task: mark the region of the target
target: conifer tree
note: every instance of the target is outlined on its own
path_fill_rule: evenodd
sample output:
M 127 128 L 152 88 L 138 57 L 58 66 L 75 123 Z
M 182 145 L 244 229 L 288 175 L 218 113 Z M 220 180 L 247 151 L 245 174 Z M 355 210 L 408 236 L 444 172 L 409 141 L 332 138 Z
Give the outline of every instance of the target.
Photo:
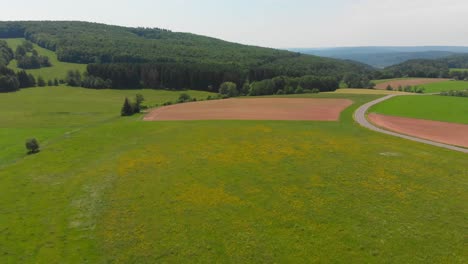
M 121 116 L 129 116 L 133 115 L 134 112 L 132 107 L 128 98 L 125 98 L 125 99 L 121 112 Z

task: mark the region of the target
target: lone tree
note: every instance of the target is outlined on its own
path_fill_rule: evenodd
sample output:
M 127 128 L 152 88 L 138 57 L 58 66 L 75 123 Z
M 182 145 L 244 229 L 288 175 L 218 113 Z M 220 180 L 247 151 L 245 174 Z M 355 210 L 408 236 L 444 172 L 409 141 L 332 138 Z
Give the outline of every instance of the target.
M 125 100 L 121 110 L 121 116 L 130 116 L 134 114 L 134 111 L 132 107 L 128 98 L 125 98 Z
M 40 151 L 40 147 L 38 141 L 34 138 L 30 139 L 28 139 L 25 144 L 29 155 L 32 154 L 38 153 Z
M 133 108 L 133 113 L 140 113 L 141 111 L 141 104 L 143 103 L 144 99 L 143 95 L 139 94 L 136 94 L 135 101 L 134 110 Z

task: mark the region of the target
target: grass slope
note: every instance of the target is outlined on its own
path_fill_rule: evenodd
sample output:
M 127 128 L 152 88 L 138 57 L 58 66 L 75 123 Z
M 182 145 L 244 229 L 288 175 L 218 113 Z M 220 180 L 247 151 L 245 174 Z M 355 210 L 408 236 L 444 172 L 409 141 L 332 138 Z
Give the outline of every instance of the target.
M 14 94 L 1 95 L 0 109 L 26 113 L 10 121 L 3 129 L 13 142 L 16 128 L 39 129 L 49 123 L 53 132 L 76 122 L 81 129 L 47 144 L 40 154 L 22 158 L 0 169 L 0 262 L 42 263 L 115 262 L 129 263 L 182 262 L 198 263 L 215 262 L 332 262 L 379 263 L 383 261 L 399 263 L 466 263 L 465 228 L 467 205 L 466 187 L 467 180 L 466 155 L 371 132 L 356 125 L 350 116 L 358 106 L 380 96 L 335 94 L 297 95 L 290 97 L 349 98 L 357 103 L 343 113 L 341 122 L 204 121 L 184 122 L 141 122 L 140 117 L 120 118 L 116 115 L 123 91 L 116 91 L 115 100 L 110 99 L 110 91 L 74 90 L 67 97 L 72 106 L 64 107 L 56 90 L 48 93 L 47 107 L 38 97 L 39 89 L 27 89 Z M 106 115 L 70 115 L 65 119 L 50 122 L 50 114 L 30 115 L 28 108 L 46 107 L 45 112 L 59 112 L 88 113 L 106 111 Z
M 55 52 L 42 48 L 35 44 L 33 44 L 35 49 L 38 51 L 39 55 L 48 56 L 53 67 L 45 67 L 38 69 L 34 69 L 26 70 L 26 72 L 33 74 L 36 78 L 40 76 L 47 81 L 56 79 L 61 80 L 65 79 L 66 75 L 69 70 L 78 70 L 82 73 L 86 71 L 86 64 L 81 64 L 62 62 L 59 61 Z M 15 51 L 17 46 L 21 44 L 26 39 L 20 38 L 14 39 L 3 39 L 8 43 L 9 47 Z M 13 60 L 9 63 L 8 67 L 16 71 L 22 70 L 17 67 L 17 60 Z
M 423 119 L 468 124 L 468 99 L 460 97 L 436 96 L 399 96 L 386 101 L 375 106 L 370 109 L 371 112 L 388 115 Z
M 14 93 L 0 94 L 0 105 L 2 105 L 0 113 L 0 157 L 0 167 L 6 163 L 25 156 L 25 149 L 23 145 L 27 138 L 36 137 L 45 146 L 54 142 L 68 137 L 86 127 L 94 126 L 118 118 L 125 96 L 134 99 L 136 93 L 142 94 L 146 100 L 144 104 L 153 105 L 176 100 L 181 92 L 177 92 L 157 90 L 95 90 L 62 86 L 58 87 L 30 88 Z M 204 99 L 212 93 L 196 91 L 183 91 L 199 99 Z

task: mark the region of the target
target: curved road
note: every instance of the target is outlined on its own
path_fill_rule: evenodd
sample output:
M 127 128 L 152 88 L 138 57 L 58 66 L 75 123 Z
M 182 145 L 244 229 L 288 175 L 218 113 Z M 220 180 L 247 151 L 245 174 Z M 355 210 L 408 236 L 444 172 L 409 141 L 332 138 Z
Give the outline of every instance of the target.
M 382 133 L 402 138 L 422 143 L 444 148 L 465 153 L 468 153 L 468 149 L 454 146 L 436 142 L 415 137 L 397 133 L 391 131 L 385 130 L 374 125 L 369 122 L 366 117 L 366 113 L 368 112 L 369 108 L 384 101 L 399 95 L 389 95 L 384 97 L 368 103 L 358 108 L 354 114 L 354 118 L 356 122 L 357 122 L 362 126 L 371 130 Z

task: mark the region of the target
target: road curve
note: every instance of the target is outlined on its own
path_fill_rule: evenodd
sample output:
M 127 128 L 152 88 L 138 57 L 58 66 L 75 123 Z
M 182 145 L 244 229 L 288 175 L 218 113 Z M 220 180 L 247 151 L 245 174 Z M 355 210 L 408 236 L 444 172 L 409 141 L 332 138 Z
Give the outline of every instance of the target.
M 364 127 L 377 132 L 402 138 L 418 142 L 455 151 L 463 152 L 464 153 L 468 153 L 468 149 L 454 146 L 436 142 L 411 136 L 405 135 L 383 129 L 373 125 L 368 121 L 366 117 L 366 113 L 368 112 L 369 108 L 375 105 L 399 95 L 390 95 L 383 97 L 374 101 L 367 103 L 358 108 L 354 114 L 354 118 L 357 123 Z

